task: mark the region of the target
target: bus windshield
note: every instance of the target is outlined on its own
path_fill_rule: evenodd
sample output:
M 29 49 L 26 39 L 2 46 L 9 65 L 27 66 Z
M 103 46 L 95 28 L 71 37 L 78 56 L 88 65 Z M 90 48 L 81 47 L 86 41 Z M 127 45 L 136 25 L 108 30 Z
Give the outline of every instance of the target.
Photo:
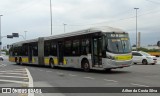
M 128 35 L 129 34 L 124 33 L 126 34 L 117 34 L 113 33 L 115 34 L 107 34 L 106 42 L 107 44 L 107 51 L 115 53 L 119 54 L 118 53 L 122 54 L 120 53 L 130 53 L 131 51 L 130 41 Z

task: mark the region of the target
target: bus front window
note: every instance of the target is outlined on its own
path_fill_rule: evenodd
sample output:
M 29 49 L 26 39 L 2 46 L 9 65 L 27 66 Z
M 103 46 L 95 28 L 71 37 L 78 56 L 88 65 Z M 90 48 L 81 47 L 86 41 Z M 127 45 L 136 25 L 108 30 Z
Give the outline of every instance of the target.
M 130 53 L 131 52 L 131 48 L 130 44 L 129 39 L 128 37 L 112 37 L 114 38 L 110 37 L 107 37 L 106 40 L 107 45 L 106 43 L 107 47 L 107 51 L 115 53 L 119 54 L 117 53 Z

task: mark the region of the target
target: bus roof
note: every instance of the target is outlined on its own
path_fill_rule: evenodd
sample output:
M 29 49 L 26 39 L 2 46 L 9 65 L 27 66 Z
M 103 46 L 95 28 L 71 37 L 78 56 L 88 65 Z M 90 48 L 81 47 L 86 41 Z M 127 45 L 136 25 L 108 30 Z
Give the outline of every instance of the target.
M 67 37 L 81 35 L 93 33 L 99 32 L 108 33 L 114 32 L 117 33 L 125 33 L 123 32 L 127 33 L 126 32 L 118 28 L 108 27 L 109 26 L 105 26 L 101 27 L 97 27 L 89 28 L 84 30 L 76 31 L 68 33 L 57 35 L 45 37 L 43 37 L 45 41 L 46 40 L 55 39 Z M 20 46 L 25 43 L 37 42 L 38 40 L 38 38 L 34 39 L 28 40 L 25 41 L 21 41 L 16 43 L 11 44 L 14 46 L 14 45 L 19 46 Z
M 34 42 L 38 42 L 38 38 L 36 39 L 27 40 L 18 42 L 11 44 L 14 46 L 21 46 L 22 44 Z
M 118 28 L 108 27 L 109 26 L 104 26 L 102 27 L 97 27 L 89 28 L 84 30 L 76 31 L 68 33 L 57 35 L 46 37 L 44 37 L 44 40 L 56 39 L 61 38 L 73 36 L 81 35 L 93 33 L 100 32 L 108 33 L 108 32 L 112 33 L 110 32 L 122 33 L 126 32 Z

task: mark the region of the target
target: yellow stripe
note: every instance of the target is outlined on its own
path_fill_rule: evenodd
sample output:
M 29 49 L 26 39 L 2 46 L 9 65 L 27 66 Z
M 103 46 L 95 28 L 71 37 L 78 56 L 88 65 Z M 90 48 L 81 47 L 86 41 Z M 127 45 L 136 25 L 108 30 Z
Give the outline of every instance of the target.
M 22 62 L 24 63 L 28 63 L 29 61 L 27 57 L 22 57 Z
M 131 60 L 132 59 L 132 55 L 121 55 L 119 56 L 115 56 L 115 59 L 118 60 Z
M 36 60 L 34 59 L 36 58 L 32 58 L 32 63 L 35 63 Z
M 49 65 L 49 58 L 45 58 L 44 61 L 45 65 Z
M 58 58 L 55 58 L 54 60 L 54 64 L 58 64 Z
M 15 62 L 15 58 L 13 57 L 9 57 L 9 61 L 11 62 Z
M 63 60 L 63 64 L 66 65 L 67 63 L 66 59 L 64 58 Z

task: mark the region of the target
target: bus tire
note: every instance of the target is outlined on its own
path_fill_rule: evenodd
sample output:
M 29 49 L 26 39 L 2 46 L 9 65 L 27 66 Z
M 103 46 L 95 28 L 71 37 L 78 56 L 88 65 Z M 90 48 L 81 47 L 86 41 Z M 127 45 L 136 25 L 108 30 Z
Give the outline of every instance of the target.
M 50 63 L 49 63 L 51 68 L 54 69 L 55 67 L 53 59 L 50 59 Z
M 15 62 L 18 66 L 19 64 L 17 57 L 15 57 Z
M 22 65 L 22 58 L 20 56 L 19 60 L 19 64 Z
M 83 60 L 82 63 L 82 67 L 85 72 L 89 72 L 90 70 L 90 66 L 88 60 Z

